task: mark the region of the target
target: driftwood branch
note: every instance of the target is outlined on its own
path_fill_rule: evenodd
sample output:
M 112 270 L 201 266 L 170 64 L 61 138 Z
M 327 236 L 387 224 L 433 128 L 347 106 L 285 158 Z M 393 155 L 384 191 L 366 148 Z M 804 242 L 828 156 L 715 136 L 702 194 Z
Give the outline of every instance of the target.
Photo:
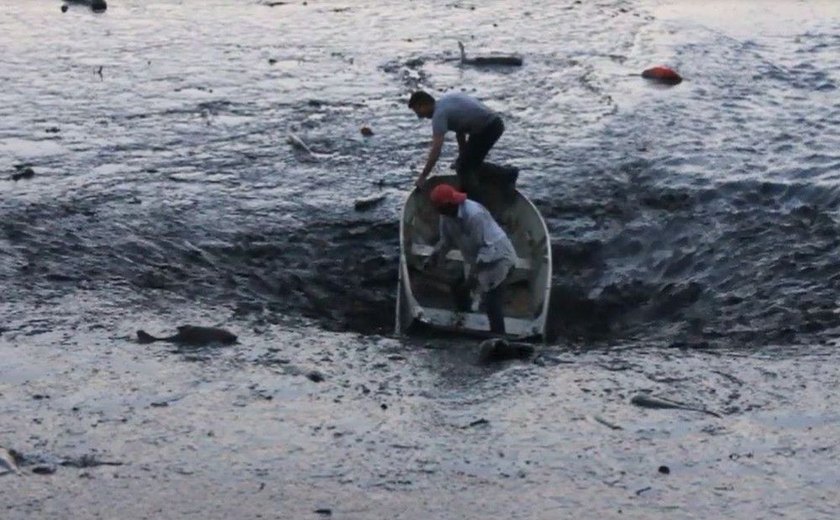
M 461 57 L 461 63 L 466 65 L 489 66 L 520 66 L 523 64 L 523 60 L 520 56 L 512 55 L 491 56 L 467 58 L 464 46 L 462 42 L 458 41 Z

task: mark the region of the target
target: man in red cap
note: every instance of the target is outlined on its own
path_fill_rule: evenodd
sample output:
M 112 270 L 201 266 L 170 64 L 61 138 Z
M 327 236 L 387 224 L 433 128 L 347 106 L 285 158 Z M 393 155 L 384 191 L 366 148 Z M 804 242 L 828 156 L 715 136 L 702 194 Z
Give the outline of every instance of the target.
M 428 260 L 427 265 L 436 264 L 453 246 L 458 247 L 468 267 L 468 275 L 465 285 L 467 290 L 471 291 L 476 288 L 482 294 L 492 333 L 505 334 L 503 303 L 503 283 L 514 266 L 517 256 L 511 241 L 486 208 L 479 203 L 468 199 L 465 193 L 459 191 L 449 184 L 438 184 L 430 194 L 431 202 L 440 214 L 440 238 Z M 456 297 L 459 290 L 456 286 Z

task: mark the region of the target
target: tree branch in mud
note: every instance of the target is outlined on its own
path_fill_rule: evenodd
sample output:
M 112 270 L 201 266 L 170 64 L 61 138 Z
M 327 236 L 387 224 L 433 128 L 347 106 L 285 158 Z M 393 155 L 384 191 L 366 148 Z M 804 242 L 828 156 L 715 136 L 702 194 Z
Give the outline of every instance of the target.
M 523 60 L 520 56 L 512 55 L 490 56 L 483 57 L 467 58 L 464 46 L 462 42 L 458 41 L 458 45 L 460 50 L 460 61 L 462 65 L 493 66 L 522 66 Z

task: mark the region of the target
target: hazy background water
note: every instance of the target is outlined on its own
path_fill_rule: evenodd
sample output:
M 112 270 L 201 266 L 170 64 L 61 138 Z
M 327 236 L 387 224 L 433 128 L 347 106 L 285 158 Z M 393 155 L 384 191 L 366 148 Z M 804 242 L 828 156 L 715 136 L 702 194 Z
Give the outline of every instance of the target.
M 93 450 L 130 463 L 92 484 L 61 468 L 53 480 L 6 480 L 3 495 L 11 515 L 60 517 L 69 505 L 83 518 L 129 511 L 134 517 L 254 516 L 277 510 L 302 516 L 325 504 L 351 519 L 394 511 L 393 518 L 462 517 L 556 518 L 564 514 L 756 518 L 768 511 L 804 518 L 828 517 L 836 507 L 836 362 L 839 144 L 840 4 L 832 1 L 704 2 L 675 1 L 299 2 L 271 7 L 251 1 L 113 1 L 102 16 L 75 5 L 62 15 L 59 2 L 24 0 L 0 4 L 0 350 L 5 443 L 37 460 Z M 554 245 L 553 343 L 539 364 L 476 368 L 472 343 L 452 340 L 440 351 L 392 339 L 400 205 L 425 157 L 430 130 L 405 107 L 408 94 L 418 86 L 435 93 L 464 88 L 504 115 L 507 129 L 490 158 L 520 167 L 520 189 L 533 199 L 548 222 Z M 138 326 L 157 333 L 184 322 L 224 324 L 240 334 L 241 345 L 226 351 L 172 354 L 166 347 L 139 349 L 128 338 Z M 638 415 L 626 402 L 636 390 L 658 390 L 713 407 L 727 416 L 723 424 L 689 415 Z M 511 70 L 464 68 L 456 62 L 459 39 L 471 54 L 519 53 L 526 64 Z M 680 86 L 665 89 L 644 82 L 639 71 L 663 62 L 687 78 Z M 369 212 L 353 211 L 354 198 L 382 192 L 387 200 Z M 291 130 L 319 153 L 314 161 L 285 141 Z M 297 376 L 314 367 L 328 373 L 325 386 Z M 32 164 L 34 179 L 7 180 L 21 164 Z M 676 468 L 672 481 L 650 475 L 664 461 Z M 593 412 L 625 425 L 615 432 L 592 420 Z M 441 169 L 453 158 L 454 142 L 449 141 Z

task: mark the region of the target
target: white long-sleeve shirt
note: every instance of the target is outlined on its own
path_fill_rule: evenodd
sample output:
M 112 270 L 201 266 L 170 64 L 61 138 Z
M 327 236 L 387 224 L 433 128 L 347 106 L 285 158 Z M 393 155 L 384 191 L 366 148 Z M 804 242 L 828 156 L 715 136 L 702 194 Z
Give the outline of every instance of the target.
M 513 265 L 517 258 L 515 250 L 510 240 L 485 207 L 474 201 L 467 199 L 460 205 L 456 216 L 452 217 L 441 215 L 439 228 L 440 232 L 440 240 L 434 249 L 445 252 L 454 245 L 460 250 L 465 261 L 469 264 L 471 269 L 475 268 L 477 264 L 487 264 L 502 260 L 507 260 Z

